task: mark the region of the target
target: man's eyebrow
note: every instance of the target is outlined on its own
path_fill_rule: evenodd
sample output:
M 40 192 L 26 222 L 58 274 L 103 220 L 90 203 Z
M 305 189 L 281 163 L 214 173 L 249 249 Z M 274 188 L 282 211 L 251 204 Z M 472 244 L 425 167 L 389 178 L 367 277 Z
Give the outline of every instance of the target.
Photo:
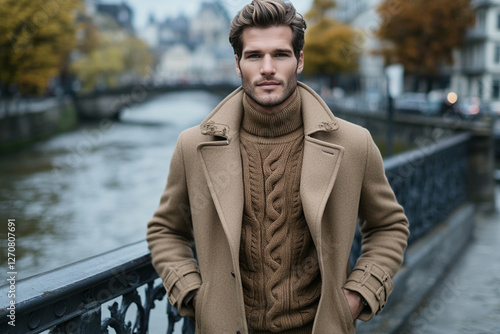
M 293 53 L 293 50 L 289 49 L 277 49 L 273 50 L 273 53 Z M 247 50 L 243 52 L 243 55 L 254 54 L 259 54 L 263 51 L 255 49 L 257 50 Z
M 244 55 L 251 54 L 256 54 L 261 53 L 261 50 L 247 50 L 243 52 Z

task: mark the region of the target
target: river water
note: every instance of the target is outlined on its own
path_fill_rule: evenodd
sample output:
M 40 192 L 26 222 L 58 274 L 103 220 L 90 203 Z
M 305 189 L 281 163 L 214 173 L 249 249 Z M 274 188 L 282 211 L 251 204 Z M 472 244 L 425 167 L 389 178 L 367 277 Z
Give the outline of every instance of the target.
M 2 249 L 5 249 L 7 219 L 16 219 L 16 267 L 19 279 L 40 273 L 144 239 L 146 232 L 146 224 L 156 209 L 167 178 L 170 158 L 178 135 L 183 129 L 199 124 L 220 101 L 220 97 L 201 91 L 165 94 L 138 106 L 125 110 L 119 122 L 104 121 L 83 125 L 73 131 L 59 135 L 20 152 L 0 157 L 0 211 L 5 222 L 5 231 L 0 231 Z M 0 263 L 6 263 L 7 254 L 0 251 Z

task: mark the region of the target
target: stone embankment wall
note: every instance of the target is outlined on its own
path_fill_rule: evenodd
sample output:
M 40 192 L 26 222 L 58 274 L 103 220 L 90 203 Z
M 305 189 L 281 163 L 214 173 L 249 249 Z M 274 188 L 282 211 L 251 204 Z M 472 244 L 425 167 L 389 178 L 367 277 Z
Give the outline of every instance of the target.
M 78 123 L 78 116 L 75 108 L 70 98 L 64 98 L 60 99 L 52 98 L 47 99 L 7 101 L 0 101 L 0 153 L 16 150 L 39 140 L 46 139 L 55 134 L 61 132 L 74 128 Z

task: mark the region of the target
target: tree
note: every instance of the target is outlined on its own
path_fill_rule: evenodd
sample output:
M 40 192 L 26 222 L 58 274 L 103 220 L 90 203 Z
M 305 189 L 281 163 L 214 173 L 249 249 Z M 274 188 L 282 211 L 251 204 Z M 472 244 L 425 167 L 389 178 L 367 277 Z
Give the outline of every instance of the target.
M 10 85 L 15 84 L 22 93 L 43 93 L 47 88 L 50 79 L 59 73 L 74 46 L 76 40 L 74 23 L 76 12 L 81 4 L 80 0 L 53 0 L 34 2 L 30 0 L 0 0 L 0 8 L 5 9 L 0 12 L 0 85 L 4 94 L 8 94 Z
M 97 20 L 100 31 L 97 46 L 90 49 L 73 62 L 71 69 L 83 85 L 83 92 L 87 92 L 99 87 L 106 88 L 111 88 L 131 84 L 140 79 L 148 73 L 147 70 L 151 66 L 153 58 L 148 46 L 144 42 L 133 36 L 118 26 L 111 17 L 101 17 Z
M 90 91 L 97 87 L 117 87 L 119 82 L 119 77 L 125 69 L 123 61 L 123 51 L 117 43 L 108 43 L 106 39 L 102 39 L 104 40 L 94 49 L 87 54 L 74 61 L 71 66 L 71 71 L 74 72 L 82 84 L 84 92 Z
M 99 45 L 99 41 L 100 37 L 99 30 L 92 18 L 87 13 L 83 11 L 79 11 L 78 16 L 76 21 L 77 37 L 76 50 L 83 54 L 87 54 L 91 52 Z
M 469 0 L 403 0 L 396 2 L 392 0 L 384 0 L 377 9 L 382 19 L 381 27 L 375 32 L 381 40 L 386 41 L 378 52 L 383 55 L 387 64 L 394 63 L 401 63 L 404 67 L 406 72 L 432 80 L 439 72 L 440 67 L 445 64 L 453 64 L 452 50 L 462 44 L 464 34 L 467 28 L 474 24 L 475 14 Z
M 338 22 L 327 16 L 327 12 L 335 7 L 335 0 L 314 0 L 312 7 L 305 16 L 307 21 L 310 25 L 306 32 L 306 42 L 304 47 L 305 61 L 304 72 L 309 75 L 334 75 L 343 72 L 351 71 L 357 69 L 357 61 L 356 52 L 361 47 L 356 44 L 358 33 L 349 26 Z

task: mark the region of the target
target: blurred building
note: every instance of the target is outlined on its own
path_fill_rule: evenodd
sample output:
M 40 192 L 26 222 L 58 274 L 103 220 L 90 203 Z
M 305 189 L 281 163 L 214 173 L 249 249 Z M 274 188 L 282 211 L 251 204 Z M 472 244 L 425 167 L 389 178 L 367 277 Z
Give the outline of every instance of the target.
M 151 13 L 149 17 L 148 21 L 145 27 L 138 32 L 141 39 L 148 44 L 150 48 L 154 49 L 158 46 L 159 38 L 159 34 L 160 32 L 158 28 L 158 23 L 154 15 L 154 14 Z
M 133 24 L 133 12 L 129 5 L 124 2 L 117 4 L 105 4 L 98 2 L 96 5 L 97 14 L 98 13 L 101 15 L 106 15 L 114 19 L 118 23 L 121 28 L 132 32 L 134 31 Z
M 190 44 L 194 42 L 189 38 L 190 19 L 184 15 L 181 15 L 175 18 L 168 18 L 163 22 L 162 22 L 157 25 L 158 29 L 158 46 L 164 49 L 172 46 L 178 43 L 185 43 Z
M 72 55 L 72 66 L 77 78 L 72 85 L 75 92 L 81 89 L 88 91 L 92 89 L 103 90 L 114 87 L 132 85 L 142 81 L 147 74 L 147 70 L 151 65 L 152 56 L 147 44 L 138 38 L 133 24 L 134 10 L 124 1 L 109 4 L 99 0 L 84 0 L 86 12 L 80 19 L 82 21 L 87 20 L 91 22 L 85 28 L 77 32 L 78 39 L 88 39 L 93 36 L 92 47 L 88 47 L 87 50 L 75 50 Z M 88 33 L 94 31 L 93 35 Z
M 458 96 L 473 97 L 479 97 L 484 102 L 490 105 L 493 110 L 500 111 L 500 0 L 473 0 L 472 3 L 476 11 L 476 21 L 475 26 L 467 31 L 463 47 L 455 52 L 455 65 L 453 69 L 451 84 L 451 90 L 457 92 Z
M 171 17 L 159 22 L 152 16 L 145 28 L 139 32 L 139 36 L 148 43 L 155 52 L 157 59 L 156 74 L 155 81 L 170 84 L 181 83 L 205 83 L 228 82 L 237 79 L 234 68 L 234 56 L 233 51 L 228 41 L 230 17 L 220 0 L 204 1 L 195 16 L 191 18 L 183 15 L 173 18 Z
M 121 28 L 126 30 L 130 32 L 134 32 L 133 21 L 133 11 L 131 7 L 124 1 L 118 4 L 110 4 L 104 3 L 99 0 L 84 0 L 87 15 L 93 16 L 96 15 L 109 17 L 118 24 Z
M 472 0 L 472 5 L 476 12 L 476 20 L 475 25 L 466 32 L 463 47 L 454 51 L 454 65 L 445 65 L 441 68 L 440 75 L 433 89 L 449 89 L 457 93 L 458 97 L 478 97 L 494 110 L 500 111 L 500 0 Z M 377 8 L 383 0 L 337 0 L 337 7 L 332 11 L 332 15 L 338 20 L 347 23 L 360 32 L 363 36 L 357 43 L 358 56 L 359 64 L 358 72 L 361 91 L 381 90 L 385 86 L 384 59 L 380 56 L 376 56 L 372 52 L 380 47 L 380 42 L 374 33 L 381 24 L 381 18 L 377 12 Z M 405 90 L 418 90 L 412 77 L 405 77 Z M 420 88 L 424 92 L 428 88 Z
M 191 21 L 189 34 L 192 40 L 206 44 L 217 45 L 221 45 L 228 44 L 229 26 L 230 18 L 226 10 L 219 0 L 214 2 L 204 2 L 195 18 Z
M 337 5 L 332 13 L 336 19 L 349 25 L 360 33 L 360 38 L 356 41 L 354 57 L 358 57 L 358 62 L 359 66 L 358 71 L 360 89 L 363 91 L 376 91 L 383 90 L 385 86 L 384 61 L 383 57 L 373 54 L 373 51 L 379 48 L 380 44 L 379 40 L 375 36 L 375 32 L 380 25 L 381 20 L 376 10 L 382 0 L 337 0 Z

